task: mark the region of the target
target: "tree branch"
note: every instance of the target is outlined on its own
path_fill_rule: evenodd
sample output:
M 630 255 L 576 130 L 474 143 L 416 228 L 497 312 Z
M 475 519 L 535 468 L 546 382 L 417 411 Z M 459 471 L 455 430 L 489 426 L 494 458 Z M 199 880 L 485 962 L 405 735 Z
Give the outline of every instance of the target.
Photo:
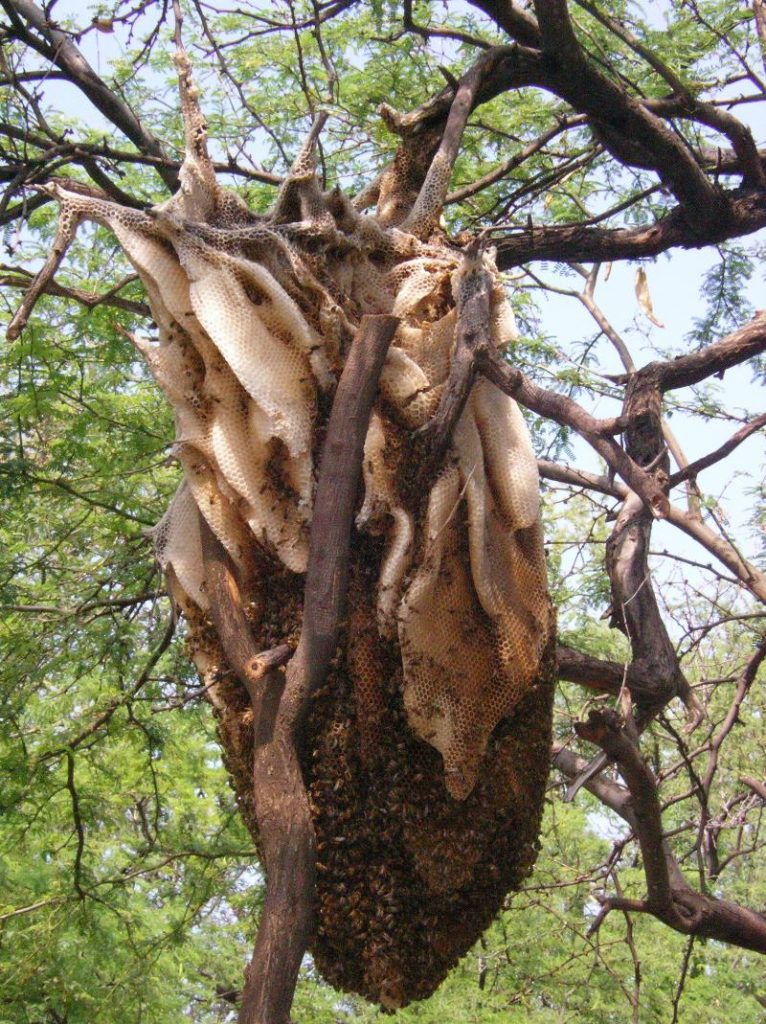
M 539 47 L 541 43 L 539 27 L 534 17 L 523 11 L 510 0 L 470 0 L 471 4 L 485 13 L 505 32 L 520 43 L 529 47 Z
M 695 539 L 733 573 L 748 590 L 761 601 L 766 603 L 766 575 L 751 563 L 742 557 L 729 542 L 717 534 L 699 518 L 684 511 L 674 505 L 670 505 L 667 512 L 667 520 Z
M 729 455 L 745 440 L 758 431 L 766 427 L 766 414 L 762 414 L 750 422 L 745 424 L 717 449 L 688 464 L 670 477 L 669 486 L 673 487 L 686 480 L 695 478 L 703 470 L 720 461 Z
M 655 596 L 648 562 L 653 516 L 638 494 L 627 494 L 606 546 L 606 566 L 611 588 L 612 606 L 612 624 L 624 632 L 631 644 L 632 660 L 626 677 L 631 693 L 646 710 L 657 710 L 678 694 L 687 702 L 691 701 L 691 692 L 681 672 L 674 646 L 666 630 Z M 669 504 L 665 495 L 667 479 L 667 460 L 661 426 L 661 393 L 637 374 L 629 376 L 623 407 L 623 415 L 627 423 L 625 446 L 627 456 L 647 473 L 664 496 L 663 513 L 667 513 Z
M 679 102 L 685 105 L 688 116 L 726 135 L 730 140 L 742 173 L 744 184 L 755 187 L 763 187 L 766 183 L 762 161 L 749 128 L 727 111 L 721 110 L 712 104 L 697 100 L 671 68 L 651 49 L 629 31 L 624 24 L 598 9 L 596 5 L 586 0 L 575 0 L 578 4 L 644 59 L 670 86 Z
M 143 302 L 121 298 L 116 292 L 127 284 L 126 279 L 105 293 L 89 292 L 82 289 L 67 287 L 59 284 L 54 278 L 50 278 L 41 290 L 46 294 L 71 299 L 91 310 L 100 304 L 123 310 L 137 316 L 150 317 L 151 313 L 148 305 Z M 8 287 L 27 290 L 34 275 L 23 268 L 0 265 L 0 287 Z
M 725 193 L 728 211 L 726 219 L 714 224 L 702 235 L 685 221 L 682 210 L 679 206 L 653 224 L 636 228 L 604 228 L 579 225 L 557 226 L 527 226 L 496 238 L 498 252 L 497 264 L 500 269 L 508 269 L 533 260 L 550 260 L 558 262 L 606 262 L 655 256 L 672 248 L 696 248 L 753 233 L 766 225 L 766 194 L 760 189 L 739 189 Z
M 511 4 L 477 4 L 517 39 L 523 38 L 527 45 L 543 49 L 542 71 L 535 83 L 557 94 L 603 129 L 600 136 L 607 148 L 614 148 L 618 160 L 653 169 L 673 192 L 683 208 L 685 220 L 697 234 L 707 234 L 728 219 L 728 205 L 725 195 L 710 182 L 688 148 L 665 123 L 639 101 L 626 93 L 588 61 L 575 35 L 565 0 L 536 0 L 537 24 L 527 17 L 522 20 Z
M 40 295 L 46 291 L 74 238 L 81 219 L 75 215 L 69 216 L 59 216 L 55 236 L 49 254 L 42 267 L 34 277 L 6 330 L 6 336 L 9 341 L 17 340 L 23 330 Z
M 439 146 L 434 156 L 416 200 L 402 227 L 419 237 L 427 237 L 438 222 L 448 191 L 455 162 L 457 158 L 467 120 L 476 103 L 478 93 L 485 80 L 491 73 L 492 65 L 497 62 L 500 52 L 499 47 L 486 50 L 463 77 L 458 84 Z
M 617 764 L 630 792 L 630 816 L 622 814 L 634 827 L 641 850 L 648 894 L 647 901 L 634 903 L 630 909 L 649 913 L 680 933 L 714 939 L 759 952 L 766 953 L 766 917 L 736 903 L 700 894 L 686 882 L 665 840 L 661 820 L 661 810 L 654 776 L 642 758 L 637 748 L 620 727 L 619 717 L 613 711 L 593 711 L 587 723 L 578 723 L 576 730 L 583 739 L 596 744 Z M 612 906 L 619 905 L 611 899 Z
M 572 127 L 579 126 L 587 122 L 585 117 L 576 115 L 560 119 L 557 124 L 523 147 L 520 151 L 486 174 L 454 190 L 447 195 L 444 201 L 445 206 L 461 202 L 502 179 L 512 171 L 542 149 L 555 137 Z
M 599 659 L 583 653 L 565 645 L 557 645 L 557 674 L 559 679 L 577 684 L 593 691 L 617 696 L 621 690 L 626 677 L 626 666 L 621 663 Z
M 300 965 L 314 925 L 315 850 L 311 814 L 299 762 L 299 748 L 310 697 L 324 678 L 335 649 L 345 603 L 352 521 L 360 476 L 363 447 L 380 372 L 399 320 L 390 316 L 364 316 L 341 375 L 325 437 L 312 519 L 310 549 L 300 641 L 284 677 L 284 689 L 273 670 L 253 680 L 253 664 L 259 657 L 247 623 L 231 565 L 223 548 L 207 529 L 205 551 L 206 574 L 211 592 L 211 611 L 228 660 L 250 692 L 255 714 L 254 801 L 267 879 L 267 893 L 251 965 L 248 969 L 239 1024 L 287 1021 Z
M 538 459 L 538 471 L 541 478 L 578 487 L 596 491 L 611 497 L 623 499 L 627 496 L 628 488 L 622 483 L 607 476 L 599 475 L 573 467 L 560 465 L 549 460 Z
M 654 362 L 647 364 L 638 371 L 638 376 L 645 384 L 651 382 L 663 392 L 682 387 L 692 386 L 713 375 L 722 376 L 726 370 L 766 351 L 766 312 L 759 311 L 749 323 L 721 340 L 708 345 L 693 353 L 664 362 Z M 621 383 L 626 381 L 627 377 L 614 378 Z
M 163 160 L 167 158 L 166 150 L 160 140 L 144 127 L 128 105 L 116 95 L 96 73 L 73 42 L 68 34 L 56 27 L 43 10 L 30 0 L 0 0 L 1 5 L 9 17 L 14 35 L 56 65 L 70 81 L 76 84 L 93 105 L 133 142 L 137 148 Z M 178 177 L 174 170 L 161 165 L 157 171 L 170 190 L 175 191 L 178 186 Z
M 65 752 L 67 764 L 67 779 L 66 786 L 70 794 L 72 813 L 77 839 L 77 844 L 73 869 L 73 887 L 81 899 L 86 896 L 82 886 L 82 859 L 85 843 L 85 832 L 80 807 L 79 796 L 75 784 L 75 777 L 74 773 L 75 767 L 73 750 L 68 748 Z

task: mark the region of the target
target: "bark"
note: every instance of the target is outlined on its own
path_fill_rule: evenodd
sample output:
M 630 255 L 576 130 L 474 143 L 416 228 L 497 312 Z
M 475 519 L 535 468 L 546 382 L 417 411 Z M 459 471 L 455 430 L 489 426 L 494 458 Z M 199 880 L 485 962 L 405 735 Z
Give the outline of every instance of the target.
M 557 650 L 558 679 L 572 682 L 599 693 L 607 693 L 614 696 L 619 694 L 626 676 L 626 666 L 621 663 L 594 658 L 565 645 L 558 645 Z
M 420 237 L 428 234 L 436 225 L 447 195 L 453 168 L 459 152 L 464 130 L 483 78 L 483 62 L 490 63 L 494 54 L 490 50 L 487 58 L 480 58 L 458 84 L 439 146 L 429 168 L 417 199 L 403 225 L 405 229 Z
M 672 248 L 696 248 L 753 233 L 766 225 L 766 195 L 762 189 L 739 189 L 727 193 L 728 215 L 725 220 L 716 224 L 703 237 L 685 221 L 680 207 L 674 208 L 663 218 L 650 225 L 636 228 L 604 228 L 585 225 L 572 225 L 559 227 L 529 226 L 497 238 L 497 264 L 500 269 L 507 269 L 534 260 L 552 260 L 560 262 L 608 262 L 617 260 L 645 258 L 658 255 Z
M 648 562 L 653 516 L 638 494 L 628 493 L 607 543 L 606 566 L 611 585 L 612 605 L 612 624 L 624 632 L 630 641 L 632 657 L 626 680 L 633 697 L 645 707 L 659 708 L 680 693 L 688 699 L 690 692 L 681 672 L 675 650 L 666 630 L 655 596 Z M 628 424 L 624 439 L 627 455 L 653 477 L 659 489 L 665 491 L 668 477 L 668 459 L 663 440 L 660 391 L 639 374 L 630 376 L 622 412 Z M 665 497 L 665 511 L 669 505 Z
M 696 231 L 704 233 L 726 217 L 726 201 L 723 195 L 709 180 L 681 139 L 663 122 L 593 66 L 586 58 L 575 35 L 565 0 L 536 0 L 535 5 L 541 33 L 542 48 L 548 64 L 549 87 L 578 110 L 591 116 L 597 126 L 602 124 L 608 128 L 607 147 L 611 138 L 628 139 L 629 145 L 640 149 L 644 164 L 656 172 L 681 203 L 687 223 Z
M 699 383 L 712 375 L 722 376 L 726 370 L 766 351 L 766 313 L 759 311 L 748 324 L 722 339 L 685 356 L 661 363 L 655 362 L 648 364 L 638 372 L 643 386 L 657 386 L 662 392 Z

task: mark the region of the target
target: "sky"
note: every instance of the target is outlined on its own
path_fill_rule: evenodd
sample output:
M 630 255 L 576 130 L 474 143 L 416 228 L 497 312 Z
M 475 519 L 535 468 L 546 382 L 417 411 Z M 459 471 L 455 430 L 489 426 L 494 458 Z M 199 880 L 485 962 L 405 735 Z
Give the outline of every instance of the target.
M 705 273 L 717 258 L 714 251 L 678 252 L 645 266 L 656 317 L 665 328 L 654 327 L 640 310 L 634 288 L 635 265 L 615 264 L 608 281 L 597 286 L 595 298 L 611 322 L 625 340 L 638 367 L 657 357 L 652 345 L 679 355 L 691 350 L 686 337 L 703 306 L 698 294 Z M 726 459 L 703 472 L 697 480 L 705 498 L 716 498 L 728 531 L 746 556 L 759 548 L 750 520 L 758 499 L 750 492 L 763 478 L 763 467 L 766 460 L 766 432 L 762 431 L 748 439 Z M 676 414 L 669 422 L 689 462 L 719 447 L 737 428 L 738 424 Z M 544 328 L 565 347 L 567 340 L 592 337 L 598 328 L 579 301 L 549 294 L 545 298 Z M 759 414 L 765 407 L 762 383 L 753 380 L 751 369 L 738 366 L 728 372 L 718 386 L 726 398 L 727 409 L 734 414 Z M 657 521 L 652 532 L 652 551 L 669 551 L 689 560 L 709 563 L 726 572 L 700 545 L 667 522 Z M 685 564 L 681 567 L 662 557 L 651 559 L 656 586 L 662 589 L 670 579 L 702 589 L 710 582 L 709 575 Z M 574 444 L 575 456 L 571 463 L 592 471 L 602 472 L 598 457 L 583 440 Z M 757 268 L 746 292 L 755 309 L 764 307 L 764 270 Z M 604 356 L 599 364 L 604 373 L 622 373 L 621 364 L 611 345 L 604 340 L 597 351 Z M 619 414 L 619 404 L 604 398 L 588 408 L 596 415 L 605 417 Z M 686 490 L 680 486 L 671 493 L 671 500 L 680 507 L 686 508 Z M 562 282 L 565 287 L 576 287 L 578 282 L 569 277 Z M 689 389 L 681 389 L 675 394 L 682 399 Z M 548 272 L 545 280 L 555 280 L 555 274 Z M 711 615 L 717 614 L 711 604 Z

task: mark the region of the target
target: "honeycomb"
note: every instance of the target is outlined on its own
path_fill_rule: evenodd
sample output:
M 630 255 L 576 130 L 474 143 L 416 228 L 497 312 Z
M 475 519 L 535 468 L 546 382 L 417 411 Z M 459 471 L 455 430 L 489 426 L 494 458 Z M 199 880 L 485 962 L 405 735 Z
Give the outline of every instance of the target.
M 135 341 L 174 410 L 182 484 L 152 537 L 174 601 L 189 622 L 189 649 L 206 681 L 241 810 L 257 841 L 252 798 L 252 713 L 246 692 L 229 670 L 211 624 L 200 534 L 203 519 L 228 551 L 236 567 L 257 643 L 262 649 L 298 639 L 317 460 L 332 395 L 354 330 L 365 313 L 393 312 L 402 319 L 381 376 L 364 450 L 363 481 L 353 541 L 348 617 L 331 674 L 312 702 L 303 766 L 316 831 L 318 927 L 311 952 L 328 981 L 392 1009 L 429 995 L 490 922 L 509 890 L 519 886 L 535 861 L 550 742 L 553 615 L 547 591 L 536 462 L 523 417 L 513 400 L 482 379 L 474 384 L 443 461 L 425 477 L 423 446 L 416 432 L 433 417 L 449 376 L 457 324 L 456 299 L 464 266 L 462 253 L 433 231 L 427 194 L 408 218 L 403 197 L 411 193 L 412 161 L 398 160 L 378 188 L 378 209 L 365 215 L 335 190 L 323 194 L 313 173 L 312 146 L 304 147 L 269 216 L 257 217 L 216 183 L 186 64 L 179 62 L 187 141 L 179 193 L 145 212 L 55 186 L 63 223 L 70 233 L 85 219 L 101 223 L 114 233 L 144 284 L 159 332 L 159 342 Z M 490 328 L 498 348 L 515 338 L 513 317 L 489 252 L 481 258 L 493 279 Z

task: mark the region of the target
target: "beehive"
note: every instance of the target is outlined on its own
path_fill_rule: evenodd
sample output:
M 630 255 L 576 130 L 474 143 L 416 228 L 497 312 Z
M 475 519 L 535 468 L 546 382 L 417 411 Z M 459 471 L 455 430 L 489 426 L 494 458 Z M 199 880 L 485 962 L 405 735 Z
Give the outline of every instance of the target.
M 71 226 L 89 218 L 112 230 L 144 283 L 159 331 L 159 343 L 136 342 L 176 413 L 176 446 L 184 481 L 152 537 L 172 595 L 190 623 L 190 650 L 206 680 L 245 821 L 258 839 L 252 808 L 252 714 L 245 690 L 229 672 L 210 621 L 199 525 L 204 518 L 234 562 L 257 644 L 263 649 L 298 638 L 318 451 L 333 391 L 355 328 L 365 313 L 394 313 L 402 320 L 384 368 L 365 446 L 361 495 L 353 540 L 349 609 L 337 661 L 313 702 L 303 763 L 317 837 L 318 927 L 311 952 L 328 981 L 392 1008 L 429 995 L 531 869 L 535 859 L 550 740 L 553 619 L 547 591 L 535 460 L 522 415 L 513 401 L 484 380 L 474 385 L 443 460 L 423 478 L 422 448 L 415 433 L 434 415 L 449 374 L 456 324 L 456 296 L 465 267 L 462 254 L 441 235 L 421 239 L 405 228 L 389 181 L 374 215 L 361 213 L 337 191 L 322 193 L 313 172 L 311 145 L 300 155 L 269 216 L 258 217 L 216 183 L 207 152 L 204 122 L 196 108 L 184 57 L 179 70 L 188 140 L 179 193 L 145 213 L 57 187 L 62 219 Z M 513 338 L 513 319 L 489 254 L 483 267 L 496 278 L 491 301 L 493 342 L 501 348 Z

